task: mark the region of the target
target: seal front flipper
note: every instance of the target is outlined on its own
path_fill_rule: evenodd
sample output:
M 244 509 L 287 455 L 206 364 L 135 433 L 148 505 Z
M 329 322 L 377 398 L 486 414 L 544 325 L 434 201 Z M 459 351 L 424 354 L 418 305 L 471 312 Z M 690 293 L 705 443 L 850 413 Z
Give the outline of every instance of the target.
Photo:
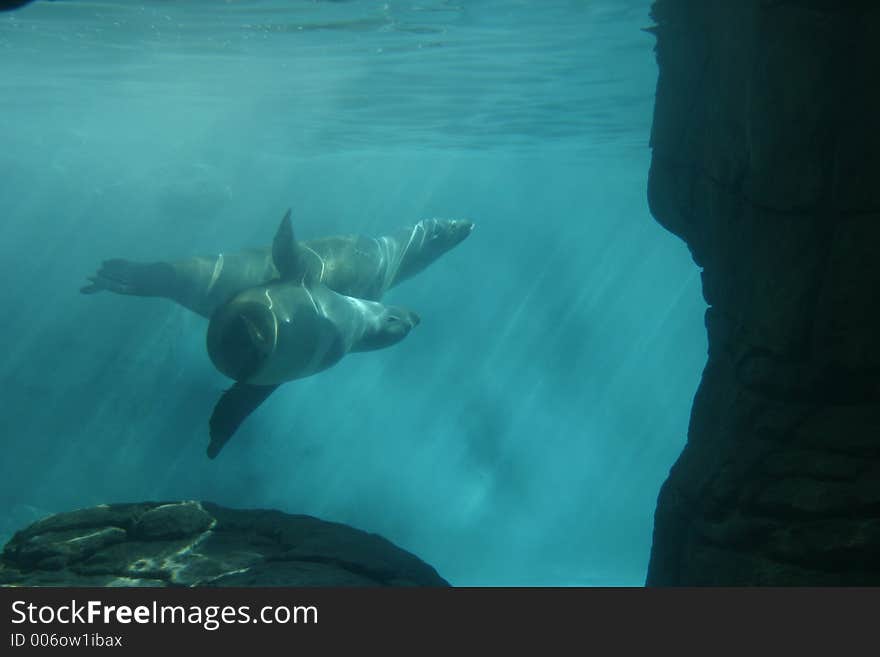
M 176 276 L 174 268 L 170 264 L 161 262 L 151 263 L 139 263 L 121 259 L 111 259 L 103 262 L 101 267 L 95 275 L 87 278 L 92 282 L 80 289 L 81 293 L 90 294 L 106 290 L 121 294 L 141 296 L 170 296 L 176 286 Z
M 209 422 L 210 443 L 207 449 L 207 456 L 212 459 L 216 457 L 244 420 L 276 389 L 279 385 L 253 385 L 236 381 L 233 387 L 225 391 L 216 405 Z

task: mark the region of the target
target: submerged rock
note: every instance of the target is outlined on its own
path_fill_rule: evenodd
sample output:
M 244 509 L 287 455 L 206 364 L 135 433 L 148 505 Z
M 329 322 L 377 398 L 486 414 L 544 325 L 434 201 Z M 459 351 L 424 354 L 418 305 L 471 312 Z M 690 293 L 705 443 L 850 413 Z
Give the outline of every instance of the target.
M 271 510 L 235 510 L 204 502 L 184 501 L 180 502 L 105 505 L 50 516 L 21 530 L 7 543 L 0 558 L 0 585 L 12 586 L 449 586 L 431 566 L 379 536 L 305 515 L 291 515 Z

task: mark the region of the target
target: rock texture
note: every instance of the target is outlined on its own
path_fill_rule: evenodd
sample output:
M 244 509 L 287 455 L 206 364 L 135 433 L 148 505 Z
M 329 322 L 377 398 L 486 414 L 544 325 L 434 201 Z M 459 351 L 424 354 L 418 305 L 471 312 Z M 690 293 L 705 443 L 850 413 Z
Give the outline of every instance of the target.
M 880 585 L 880 74 L 880 5 L 875 2 L 847 0 L 659 0 L 654 4 L 659 72 L 652 139 L 649 202 L 654 217 L 686 242 L 702 271 L 710 352 L 692 412 L 687 445 L 659 495 L 648 585 Z
M 7 544 L 0 559 L 0 585 L 14 586 L 449 586 L 433 568 L 379 536 L 308 516 L 261 510 L 234 510 L 203 502 L 185 502 L 122 504 L 97 507 L 50 516 L 18 532 Z

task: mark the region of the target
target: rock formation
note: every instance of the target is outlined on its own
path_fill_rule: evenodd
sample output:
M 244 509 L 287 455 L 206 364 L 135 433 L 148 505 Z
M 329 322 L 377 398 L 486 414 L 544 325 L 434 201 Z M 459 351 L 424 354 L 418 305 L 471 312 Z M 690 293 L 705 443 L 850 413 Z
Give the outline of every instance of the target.
M 0 585 L 37 586 L 449 586 L 433 568 L 379 536 L 304 515 L 289 515 L 278 511 L 229 509 L 205 502 L 180 502 L 107 505 L 50 516 L 18 532 L 7 544 L 0 559 Z
M 862 0 L 658 0 L 653 7 L 659 71 L 651 144 L 653 151 L 648 193 L 652 214 L 663 226 L 686 241 L 702 273 L 709 344 L 708 360 L 693 406 L 687 444 L 659 495 L 648 585 L 880 585 L 880 131 L 880 5 Z

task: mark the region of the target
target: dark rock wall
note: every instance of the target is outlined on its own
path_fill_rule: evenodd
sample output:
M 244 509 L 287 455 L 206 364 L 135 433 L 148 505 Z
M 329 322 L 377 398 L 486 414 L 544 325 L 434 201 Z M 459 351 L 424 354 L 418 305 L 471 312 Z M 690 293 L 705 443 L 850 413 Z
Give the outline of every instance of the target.
M 649 198 L 652 213 L 661 224 L 687 242 L 702 274 L 709 345 L 708 361 L 694 402 L 687 445 L 659 494 L 648 585 L 880 584 L 880 107 L 880 3 L 851 1 L 659 0 L 654 4 L 659 72 L 653 130 Z

